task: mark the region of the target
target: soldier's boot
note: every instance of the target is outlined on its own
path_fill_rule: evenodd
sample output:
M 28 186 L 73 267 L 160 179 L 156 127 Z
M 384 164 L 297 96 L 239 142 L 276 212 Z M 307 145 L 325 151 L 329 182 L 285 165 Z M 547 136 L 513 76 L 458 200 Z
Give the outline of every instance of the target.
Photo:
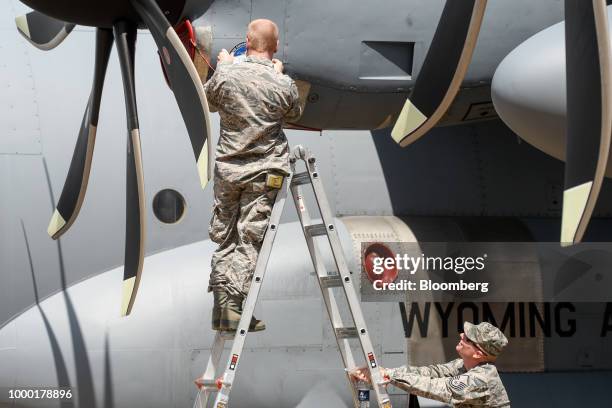
M 228 295 L 226 306 L 221 310 L 220 325 L 220 330 L 225 331 L 236 331 L 240 321 L 243 309 L 243 302 L 244 298 L 242 296 Z M 265 330 L 266 327 L 263 321 L 259 320 L 252 316 L 249 328 L 249 332 L 255 332 Z
M 212 330 L 220 330 L 220 323 L 222 311 L 227 305 L 228 298 L 228 294 L 224 290 L 218 289 L 214 289 L 213 292 L 214 299 L 214 303 L 212 311 Z

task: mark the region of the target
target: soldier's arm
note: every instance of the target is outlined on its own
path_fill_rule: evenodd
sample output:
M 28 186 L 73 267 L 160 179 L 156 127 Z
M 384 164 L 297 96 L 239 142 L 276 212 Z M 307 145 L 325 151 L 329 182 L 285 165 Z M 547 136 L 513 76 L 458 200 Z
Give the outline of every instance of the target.
M 461 359 L 457 359 L 448 363 L 416 367 L 418 366 L 403 366 L 392 369 L 385 369 L 386 373 L 390 373 L 394 375 L 416 374 L 433 378 L 453 377 L 459 375 L 461 372 L 461 368 L 463 364 Z
M 443 378 L 433 378 L 412 373 L 402 375 L 390 376 L 390 380 L 392 384 L 410 393 L 423 397 L 439 401 L 448 404 L 477 403 L 480 405 L 486 404 L 489 398 L 489 392 L 486 383 L 478 378 L 465 374 L 459 376 Z
M 298 89 L 294 81 L 291 81 L 291 86 L 288 99 L 289 99 L 289 108 L 284 118 L 285 122 L 295 122 L 301 117 L 302 113 L 302 107 L 300 103 Z
M 217 112 L 220 106 L 223 106 L 222 102 L 224 94 L 223 83 L 224 85 L 224 71 L 226 67 L 231 64 L 225 62 L 219 62 L 217 65 L 217 69 L 210 79 L 204 84 L 204 88 L 209 108 L 211 112 Z

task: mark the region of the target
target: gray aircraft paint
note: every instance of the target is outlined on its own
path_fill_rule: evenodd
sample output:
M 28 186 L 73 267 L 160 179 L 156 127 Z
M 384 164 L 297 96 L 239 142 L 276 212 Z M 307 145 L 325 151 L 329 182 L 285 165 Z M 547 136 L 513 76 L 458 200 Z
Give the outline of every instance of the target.
M 44 54 L 25 43 L 14 27 L 13 16 L 29 11 L 16 0 L 8 0 L 8 11 L 0 14 L 0 45 L 5 53 L 0 65 L 0 96 L 0 124 L 4 137 L 0 138 L 0 188 L 4 192 L 0 201 L 0 272 L 0 360 L 3 368 L 1 385 L 62 379 L 66 370 L 73 386 L 78 386 L 75 369 L 89 363 L 97 406 L 138 406 L 149 397 L 128 363 L 136 364 L 139 373 L 155 373 L 146 379 L 165 385 L 165 394 L 151 393 L 162 401 L 173 400 L 180 406 L 193 395 L 190 380 L 202 371 L 212 332 L 207 328 L 211 297 L 204 292 L 211 247 L 206 231 L 211 205 L 211 190 L 201 191 L 186 132 L 170 90 L 165 86 L 152 39 L 146 35 L 139 36 L 136 67 L 148 204 L 159 189 L 175 188 L 187 199 L 186 215 L 178 225 L 165 225 L 156 220 L 149 205 L 148 221 L 149 229 L 142 293 L 134 309 L 142 317 L 120 322 L 118 315 L 123 248 L 124 162 L 124 111 L 118 64 L 112 56 L 102 103 L 100 125 L 88 193 L 79 220 L 61 241 L 68 293 L 74 310 L 72 325 L 65 296 L 61 294 L 62 280 L 57 245 L 46 236 L 46 226 L 65 177 L 91 80 L 93 57 L 93 30 L 79 26 L 55 52 Z M 386 132 L 287 132 L 290 144 L 305 144 L 316 154 L 333 211 L 338 215 L 478 216 L 483 215 L 525 217 L 537 240 L 547 240 L 558 227 L 557 217 L 562 186 L 562 164 L 523 143 L 498 121 L 437 129 L 409 149 L 397 148 Z M 302 400 L 302 406 L 321 406 L 321 399 L 346 399 L 344 377 L 336 373 L 334 341 L 321 313 L 315 322 L 316 334 L 300 332 L 300 337 L 281 330 L 303 309 L 318 313 L 321 305 L 307 270 L 286 263 L 279 258 L 264 286 L 264 301 L 273 309 L 289 309 L 281 316 L 262 309 L 261 314 L 271 326 L 267 341 L 251 338 L 260 353 L 250 353 L 240 371 L 247 376 L 263 365 L 278 368 L 278 377 L 270 377 L 270 382 L 286 379 L 282 389 L 291 402 Z M 521 2 L 491 2 L 466 84 L 486 87 L 498 62 L 516 45 L 542 28 L 561 19 L 562 3 L 553 0 L 543 5 Z M 226 42 L 215 40 L 215 49 L 242 41 L 243 28 L 251 17 L 269 16 L 282 21 L 283 54 L 291 71 L 297 66 L 290 49 L 301 36 L 315 31 L 319 18 L 286 19 L 276 0 L 248 2 L 215 2 L 217 31 Z M 576 397 L 578 384 L 589 383 L 593 393 L 584 402 L 586 407 L 604 399 L 609 373 L 553 374 L 526 375 L 504 375 L 512 389 L 537 391 L 531 387 L 562 386 Z M 406 360 L 405 347 L 396 305 L 376 304 L 366 311 L 371 332 L 397 329 L 388 350 L 399 354 L 382 354 L 384 364 L 399 364 Z M 311 55 L 310 77 L 329 78 L 321 54 L 354 73 L 359 59 L 348 50 L 317 49 L 304 42 L 298 49 Z M 359 92 L 339 93 L 344 85 L 324 84 L 335 93 L 335 112 L 346 124 L 369 109 Z M 415 55 L 416 73 L 443 4 L 439 0 L 439 9 L 416 3 L 409 20 L 422 31 L 421 57 Z M 326 24 L 325 28 L 347 41 L 363 30 L 358 25 Z M 303 282 L 302 288 L 273 285 L 275 274 L 285 273 L 294 266 L 298 283 Z M 612 193 L 606 184 L 598 208 L 600 216 L 611 216 Z M 609 219 L 593 222 L 594 236 L 609 239 Z M 190 293 L 177 310 L 171 300 L 154 307 L 173 287 L 177 290 L 167 299 L 177 299 L 179 293 Z M 325 5 L 333 16 L 355 12 L 344 2 Z M 612 360 L 597 339 L 588 339 L 598 358 Z M 36 304 L 35 287 L 54 334 L 49 334 Z M 243 380 L 237 398 L 261 397 Z M 299 382 L 311 382 L 316 373 L 330 383 L 306 389 Z M 87 354 L 75 355 L 74 337 L 79 331 Z M 35 276 L 30 269 L 20 218 L 27 233 Z M 377 41 L 384 40 L 385 24 L 371 23 Z M 375 101 L 390 113 L 396 103 L 383 97 Z M 190 328 L 185 336 L 171 330 L 178 324 Z M 290 204 L 282 221 L 295 221 Z M 374 323 L 380 315 L 390 316 L 380 328 Z M 211 126 L 214 138 L 219 134 L 216 115 Z M 136 343 L 125 340 L 130 333 L 140 333 Z M 398 93 L 398 111 L 406 96 Z M 53 353 L 54 335 L 61 353 Z M 156 114 L 159 110 L 168 112 L 164 121 Z M 352 74 L 343 76 L 356 84 L 358 80 Z M 299 2 L 286 2 L 295 11 Z M 304 369 L 295 373 L 291 362 Z M 299 234 L 286 241 L 302 241 Z M 198 314 L 186 307 L 195 303 Z M 185 280 L 175 279 L 175 274 L 190 278 Z M 296 281 L 293 275 L 280 281 Z M 156 319 L 155 309 L 165 317 Z M 268 389 L 262 382 L 257 389 Z

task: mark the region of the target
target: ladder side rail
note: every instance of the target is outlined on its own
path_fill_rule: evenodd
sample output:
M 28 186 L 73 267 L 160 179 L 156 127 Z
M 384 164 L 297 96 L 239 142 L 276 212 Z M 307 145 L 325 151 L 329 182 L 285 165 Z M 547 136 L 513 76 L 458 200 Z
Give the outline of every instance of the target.
M 356 365 L 349 339 L 339 339 L 336 332 L 336 327 L 347 327 L 342 318 L 337 303 L 331 288 L 324 288 L 320 277 L 327 276 L 327 272 L 321 256 L 313 237 L 308 234 L 305 229 L 305 225 L 311 225 L 311 219 L 308 211 L 304 203 L 300 203 L 301 192 L 301 186 L 291 186 L 291 191 L 302 229 L 317 277 L 317 281 L 323 297 L 332 328 L 341 356 L 345 368 L 352 369 L 356 367 Z M 348 372 L 346 372 L 355 407 L 358 407 L 358 392 Z M 294 165 L 292 169 L 295 175 Z
M 332 328 L 349 326 L 342 319 L 337 303 L 330 288 L 324 288 L 321 283 L 321 277 L 327 276 L 327 272 L 319 250 L 314 240 L 305 230 L 305 225 L 309 225 L 311 221 L 308 211 L 305 207 L 302 211 L 298 210 L 298 214 L 304 235 L 314 268 L 317 275 L 317 280 L 325 301 L 326 308 L 332 324 Z M 300 186 L 294 186 L 292 190 L 295 206 L 299 209 L 299 197 L 301 193 Z M 353 366 L 354 368 L 354 359 Z
M 350 343 L 350 339 L 346 338 L 342 339 L 337 336 L 336 329 L 332 322 L 332 329 L 344 366 L 348 370 L 353 369 L 357 367 Z M 340 316 L 338 306 L 333 294 L 330 295 L 332 288 L 323 288 L 321 287 L 323 298 L 325 302 L 329 317 L 333 314 L 338 317 Z M 348 371 L 344 371 L 351 390 L 355 407 L 359 407 L 358 391 Z
M 313 189 L 317 203 L 323 222 L 327 227 L 327 237 L 330 244 L 331 250 L 338 272 L 339 276 L 342 281 L 345 292 L 353 318 L 358 329 L 366 329 L 365 320 L 361 312 L 361 308 L 349 269 L 345 260 L 343 251 L 337 231 L 332 221 L 333 219 L 325 193 L 320 181 L 314 161 L 309 163 L 310 154 L 308 152 L 305 161 L 306 161 L 311 179 Z
M 331 328 L 337 344 L 344 367 L 349 370 L 357 367 L 349 338 L 339 338 L 335 328 L 350 326 L 342 318 L 338 304 L 331 288 L 324 288 L 321 283 L 321 279 L 317 279 L 330 321 Z M 355 407 L 358 407 L 358 392 L 348 372 L 345 372 Z M 312 259 L 316 258 L 318 263 L 324 268 L 320 255 L 313 238 L 305 234 L 306 240 L 312 247 L 315 254 Z
M 311 179 L 311 183 L 323 224 L 327 227 L 327 236 L 338 272 L 344 284 L 352 282 L 349 269 L 344 257 L 344 255 L 333 219 L 327 198 L 319 177 L 315 162 L 309 162 L 310 155 L 308 152 L 306 162 Z M 348 276 L 349 282 L 345 281 Z
M 317 280 L 323 296 L 328 314 L 335 334 L 335 327 L 347 327 L 342 318 L 336 301 L 331 288 L 323 288 L 320 277 L 327 276 L 327 272 L 321 256 L 313 237 L 305 232 L 304 225 L 310 224 L 310 217 L 306 208 L 302 211 L 297 211 L 308 248 L 317 276 Z M 345 367 L 350 368 L 356 367 L 350 346 L 347 341 L 346 346 L 338 342 L 342 352 L 347 354 L 351 358 L 345 361 Z M 292 188 L 293 197 L 297 209 L 298 203 L 298 197 L 301 193 L 299 185 Z M 343 349 L 349 351 L 342 351 Z
M 359 333 L 359 339 L 367 366 L 372 378 L 372 383 L 379 405 L 381 407 L 383 403 L 390 400 L 382 385 L 383 379 L 382 375 L 378 369 L 379 365 L 373 345 L 370 338 L 356 293 L 344 255 L 337 231 L 332 221 L 333 219 L 327 198 L 320 179 L 316 166 L 316 160 L 311 156 L 309 151 L 305 151 L 303 159 L 305 162 L 311 179 L 311 183 L 322 220 L 327 227 L 327 235 L 337 269 L 343 284 L 344 289 L 352 316 Z M 372 367 L 371 361 L 374 361 L 375 367 Z
M 281 188 L 277 195 L 271 214 L 269 222 L 258 257 L 250 288 L 243 308 L 243 312 L 234 339 L 222 380 L 222 386 L 217 395 L 213 406 L 216 408 L 226 407 L 229 399 L 229 395 L 231 391 L 246 339 L 251 320 L 266 270 L 273 244 L 278 230 L 278 226 L 288 193 L 288 189 L 291 184 L 291 175 L 284 178 Z

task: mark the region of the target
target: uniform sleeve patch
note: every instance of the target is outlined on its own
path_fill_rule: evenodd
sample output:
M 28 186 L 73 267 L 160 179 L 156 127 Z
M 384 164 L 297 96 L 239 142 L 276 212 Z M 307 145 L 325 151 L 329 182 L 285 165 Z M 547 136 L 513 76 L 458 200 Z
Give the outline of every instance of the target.
M 467 375 L 461 375 L 456 377 L 452 377 L 449 381 L 449 385 L 451 389 L 458 392 L 462 392 L 466 390 L 468 388 L 469 384 L 469 376 Z

